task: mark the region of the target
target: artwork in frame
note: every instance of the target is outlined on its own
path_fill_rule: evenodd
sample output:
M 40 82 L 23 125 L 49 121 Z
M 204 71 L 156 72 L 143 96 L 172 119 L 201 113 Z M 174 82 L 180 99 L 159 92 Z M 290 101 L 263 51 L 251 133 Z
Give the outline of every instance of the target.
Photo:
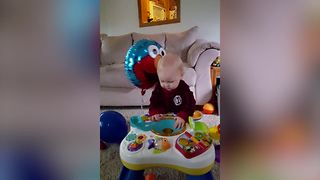
M 138 1 L 139 23 L 140 27 L 153 26 L 165 24 L 178 23 L 180 22 L 180 0 L 136 0 Z

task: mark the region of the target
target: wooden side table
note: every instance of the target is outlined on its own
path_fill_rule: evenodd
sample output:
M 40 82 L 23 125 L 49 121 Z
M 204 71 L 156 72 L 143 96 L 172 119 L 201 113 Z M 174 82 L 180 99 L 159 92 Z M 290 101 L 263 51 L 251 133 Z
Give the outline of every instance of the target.
M 220 77 L 220 67 L 211 66 L 211 74 L 212 90 L 212 99 L 211 97 L 210 103 L 212 103 L 213 104 L 215 108 L 214 109 L 214 113 L 212 114 L 218 115 L 218 102 L 216 94 L 216 89 L 217 81 L 216 79 L 219 75 Z
M 213 89 L 217 88 L 216 87 L 217 82 L 216 81 L 217 76 L 220 76 L 220 67 L 217 67 L 211 66 L 211 78 Z

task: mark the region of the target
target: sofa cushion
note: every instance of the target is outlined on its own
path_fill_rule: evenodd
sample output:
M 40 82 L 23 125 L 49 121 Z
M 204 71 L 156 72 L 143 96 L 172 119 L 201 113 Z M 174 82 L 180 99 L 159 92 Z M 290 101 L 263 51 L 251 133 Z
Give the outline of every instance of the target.
M 164 33 L 158 34 L 147 34 L 135 33 L 136 32 L 132 33 L 132 36 L 134 43 L 142 39 L 146 39 L 153 40 L 157 42 L 164 48 L 165 48 L 165 35 Z
M 218 43 L 213 42 L 209 42 L 205 40 L 201 39 L 197 39 L 194 43 L 190 48 L 188 52 L 187 58 L 188 64 L 192 67 L 194 67 L 196 65 L 197 61 L 202 53 L 207 50 L 209 49 L 213 49 L 220 50 L 220 44 Z
M 188 51 L 191 46 L 195 41 L 197 39 L 198 29 L 199 29 L 198 26 L 195 26 L 186 31 L 178 33 L 166 33 L 166 51 L 172 53 L 179 55 L 184 62 L 187 62 L 187 55 Z
M 120 64 L 124 63 L 125 57 L 128 50 L 131 47 L 132 43 L 132 39 L 131 34 L 125 34 L 127 35 L 115 36 L 107 36 L 103 37 L 101 47 L 101 64 L 104 65 L 116 64 Z
M 134 88 L 134 86 L 128 79 L 125 73 L 124 68 L 124 64 L 112 64 L 114 65 L 109 65 L 100 67 L 100 86 L 109 87 L 130 88 Z
M 183 79 L 191 88 L 191 86 L 195 86 L 197 77 L 196 78 L 196 73 L 194 69 L 193 68 L 185 67 L 184 68 L 184 72 Z

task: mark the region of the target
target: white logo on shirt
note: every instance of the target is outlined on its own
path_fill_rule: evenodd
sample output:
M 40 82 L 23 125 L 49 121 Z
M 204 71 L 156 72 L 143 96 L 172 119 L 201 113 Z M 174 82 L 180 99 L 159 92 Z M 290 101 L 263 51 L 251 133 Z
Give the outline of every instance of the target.
M 182 99 L 180 95 L 176 95 L 173 100 L 176 106 L 178 106 L 182 104 Z

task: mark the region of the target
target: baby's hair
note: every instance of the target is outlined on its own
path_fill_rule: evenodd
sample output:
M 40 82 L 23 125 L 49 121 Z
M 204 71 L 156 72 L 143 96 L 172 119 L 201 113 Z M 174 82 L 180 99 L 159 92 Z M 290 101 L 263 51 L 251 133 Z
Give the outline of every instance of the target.
M 179 71 L 183 74 L 184 72 L 183 63 L 181 59 L 178 55 L 170 53 L 167 54 L 159 60 L 157 68 L 158 71 L 164 69 L 168 67 L 177 68 L 175 69 L 181 70 Z

